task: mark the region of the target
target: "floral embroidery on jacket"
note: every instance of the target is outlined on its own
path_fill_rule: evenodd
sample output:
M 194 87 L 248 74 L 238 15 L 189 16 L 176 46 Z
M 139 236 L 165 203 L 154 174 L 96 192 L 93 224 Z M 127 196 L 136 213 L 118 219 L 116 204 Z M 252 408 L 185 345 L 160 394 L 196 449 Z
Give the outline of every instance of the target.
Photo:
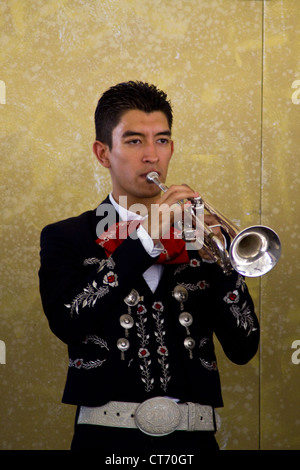
M 171 377 L 168 373 L 169 367 L 167 360 L 168 353 L 168 349 L 166 348 L 164 340 L 165 332 L 163 325 L 164 325 L 164 319 L 160 317 L 164 309 L 162 302 L 155 302 L 153 305 L 153 309 L 157 312 L 152 314 L 154 319 L 155 319 L 156 329 L 154 332 L 157 341 L 159 345 L 157 351 L 160 356 L 158 359 L 158 363 L 160 364 L 162 372 L 162 377 L 160 377 L 161 387 L 166 393 L 167 387 Z
M 144 315 L 147 311 L 143 304 L 138 304 L 136 312 L 138 319 L 136 322 L 137 331 L 137 335 L 140 339 L 140 347 L 138 351 L 138 356 L 141 361 L 140 368 L 142 372 L 142 381 L 145 385 L 145 389 L 148 393 L 154 388 L 154 379 L 151 375 L 150 364 L 151 366 L 151 354 L 148 348 L 149 340 L 150 336 L 146 330 L 147 317 Z M 157 360 L 161 367 L 162 373 L 160 379 L 160 387 L 166 392 L 169 380 L 171 378 L 168 373 L 169 365 L 167 361 L 168 349 L 164 342 L 165 333 L 164 326 L 164 320 L 161 316 L 164 309 L 162 302 L 158 301 L 151 305 L 155 312 L 151 313 L 155 321 L 155 328 L 154 333 L 158 347 L 156 351 L 157 353 Z
M 87 285 L 80 294 L 77 295 L 70 304 L 65 304 L 65 308 L 66 307 L 70 309 L 70 314 L 72 317 L 75 311 L 79 315 L 79 307 L 82 306 L 82 308 L 87 307 L 93 307 L 98 299 L 101 298 L 109 292 L 109 287 L 114 287 L 118 286 L 117 275 L 113 271 L 109 271 L 103 278 L 103 283 L 107 285 L 103 286 L 99 286 L 95 280 L 90 284 Z M 100 261 L 95 258 L 89 258 L 84 261 L 84 265 L 93 264 L 100 262 L 98 272 L 102 270 L 105 265 L 110 268 L 112 268 L 116 265 L 111 257 L 109 259 Z
M 150 375 L 150 368 L 151 360 L 149 357 L 150 353 L 146 346 L 149 344 L 149 334 L 147 334 L 145 325 L 147 321 L 147 317 L 143 315 L 147 311 L 144 305 L 138 303 L 137 310 L 138 321 L 136 321 L 137 335 L 140 339 L 140 344 L 141 346 L 138 352 L 138 357 L 142 360 L 142 364 L 140 364 L 140 368 L 142 372 L 142 376 L 141 380 L 145 385 L 145 391 L 150 392 L 153 388 L 154 379 Z
M 248 329 L 247 337 L 251 332 L 256 330 L 256 328 L 254 328 L 254 321 L 251 312 L 251 310 L 247 304 L 246 300 L 242 306 L 243 307 L 240 307 L 236 305 L 231 305 L 230 310 L 233 314 L 236 319 L 238 328 L 240 326 L 246 330 Z
M 69 362 L 69 367 L 74 367 L 77 369 L 87 369 L 85 370 L 96 368 L 102 366 L 102 365 L 106 360 L 107 359 L 102 360 L 98 359 L 99 360 L 84 362 L 83 359 L 76 359 L 74 360 L 70 359 Z
M 105 348 L 105 349 L 109 350 L 108 345 L 107 347 L 107 342 L 98 336 L 96 335 L 87 335 L 83 341 L 84 344 L 86 344 L 89 342 L 91 342 L 101 347 L 101 348 Z
M 107 294 L 109 290 L 109 287 L 101 287 L 103 286 L 98 287 L 96 281 L 93 281 L 92 284 L 88 284 L 87 288 L 84 288 L 83 292 L 77 295 L 71 304 L 64 304 L 69 310 L 72 317 L 75 311 L 79 315 L 79 308 L 81 304 L 83 308 L 89 306 L 94 306 L 97 300 Z
M 180 264 L 176 270 L 174 271 L 174 275 L 175 275 L 179 273 L 185 269 L 189 267 L 196 267 L 200 266 L 201 262 L 201 261 L 195 258 L 192 258 L 189 263 Z
M 112 271 L 111 271 L 105 275 L 103 281 L 104 284 L 108 284 L 111 288 L 112 287 L 118 286 L 117 275 Z
M 254 324 L 254 318 L 253 318 L 251 309 L 248 305 L 246 300 L 241 307 L 238 303 L 240 300 L 240 295 L 238 290 L 234 290 L 227 293 L 223 299 L 226 303 L 231 304 L 230 309 L 231 312 L 235 318 L 238 326 L 244 328 L 244 330 L 248 330 L 247 337 L 253 331 L 255 331 Z M 242 291 L 244 289 L 243 278 L 240 276 L 238 283 L 241 287 Z
M 208 370 L 215 371 L 217 370 L 217 365 L 216 361 L 209 362 L 204 360 L 203 358 L 200 358 L 200 363 L 201 361 L 202 366 Z
M 99 272 L 106 266 L 111 269 L 114 269 L 115 265 L 115 263 L 112 257 L 110 257 L 107 259 L 100 259 L 93 257 L 91 258 L 86 258 L 83 263 L 85 267 L 86 266 L 94 264 L 98 264 L 99 266 L 97 272 Z
M 245 280 L 243 276 L 239 274 L 237 278 L 236 284 L 236 288 L 241 288 L 242 291 L 244 291 L 246 286 Z
M 208 370 L 212 371 L 216 371 L 218 369 L 216 360 L 214 360 L 210 362 L 206 360 L 202 357 L 199 358 L 202 365 L 202 366 Z M 199 347 L 200 349 L 206 345 L 207 344 L 211 342 L 211 340 L 207 337 L 205 337 L 200 340 Z
M 237 290 L 233 290 L 235 291 L 228 292 L 226 296 L 222 299 L 227 303 L 237 303 L 239 300 L 239 294 Z
M 198 289 L 203 290 L 209 288 L 209 284 L 204 280 L 200 280 L 202 281 L 198 281 L 196 284 L 186 283 L 182 283 L 180 284 L 188 290 L 195 291 Z

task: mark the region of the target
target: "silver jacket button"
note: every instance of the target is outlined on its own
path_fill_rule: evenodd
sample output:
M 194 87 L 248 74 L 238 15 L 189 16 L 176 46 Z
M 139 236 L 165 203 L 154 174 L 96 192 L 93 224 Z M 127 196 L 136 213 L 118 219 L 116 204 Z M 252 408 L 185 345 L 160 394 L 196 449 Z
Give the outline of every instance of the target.
M 191 314 L 188 312 L 182 312 L 179 316 L 179 321 L 182 326 L 186 327 L 190 326 L 193 322 L 193 318 Z
M 137 305 L 139 301 L 143 299 L 144 298 L 140 297 L 138 292 L 134 289 L 131 290 L 131 291 L 124 300 L 124 301 L 129 307 Z
M 121 352 L 121 360 L 124 360 L 125 358 L 125 357 L 124 353 L 129 349 L 130 345 L 128 339 L 124 338 L 120 338 L 119 340 L 118 338 L 117 345 L 118 348 Z
M 134 324 L 134 321 L 130 314 L 125 314 L 120 317 L 120 323 L 123 328 L 128 329 L 132 328 Z
M 181 302 L 185 302 L 187 300 L 188 296 L 188 292 L 186 288 L 181 285 L 177 285 L 174 289 L 173 291 L 173 295 L 177 301 Z
M 119 338 L 117 342 L 117 346 L 119 350 L 124 351 L 128 350 L 130 345 L 129 341 L 125 338 Z
M 196 344 L 194 339 L 190 337 L 186 337 L 184 341 L 184 345 L 189 352 L 189 356 L 191 360 L 193 358 L 192 351 L 194 349 L 195 345 Z
M 185 338 L 184 342 L 184 346 L 189 350 L 190 350 L 194 349 L 195 345 L 195 340 L 193 338 L 189 337 L 188 337 L 186 338 Z

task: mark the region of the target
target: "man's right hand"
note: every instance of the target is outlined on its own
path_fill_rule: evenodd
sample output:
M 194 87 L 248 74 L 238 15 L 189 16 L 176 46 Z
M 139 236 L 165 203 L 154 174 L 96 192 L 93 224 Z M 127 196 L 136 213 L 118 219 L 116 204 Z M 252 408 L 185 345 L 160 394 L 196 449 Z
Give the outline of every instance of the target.
M 183 219 L 184 204 L 180 204 L 183 201 L 200 196 L 188 186 L 184 184 L 182 185 L 171 185 L 166 192 L 163 193 L 157 201 L 148 208 L 148 217 L 143 220 L 143 225 L 155 243 L 157 243 L 162 237 L 168 233 L 175 222 Z

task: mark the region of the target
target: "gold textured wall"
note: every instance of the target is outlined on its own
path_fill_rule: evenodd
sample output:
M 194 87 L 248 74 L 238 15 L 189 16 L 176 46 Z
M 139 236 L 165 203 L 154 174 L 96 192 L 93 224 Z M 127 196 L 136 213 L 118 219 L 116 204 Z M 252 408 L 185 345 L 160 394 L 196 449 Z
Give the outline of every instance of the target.
M 0 371 L 0 449 L 69 449 L 75 409 L 60 403 L 67 369 L 66 347 L 52 335 L 42 311 L 38 288 L 39 234 L 44 225 L 97 206 L 110 189 L 109 174 L 97 164 L 91 148 L 94 137 L 93 114 L 99 95 L 112 84 L 129 79 L 147 80 L 167 91 L 173 103 L 175 117 L 174 136 L 176 148 L 168 182 L 187 182 L 242 227 L 262 223 L 275 229 L 281 237 L 283 250 L 281 259 L 275 269 L 261 279 L 248 281 L 262 326 L 260 351 L 249 364 L 241 367 L 229 363 L 218 346 L 225 406 L 220 412 L 223 421 L 217 438 L 222 449 L 300 449 L 300 275 L 299 271 L 300 189 L 300 9 L 298 0 L 5 0 L 0 3 L 1 242 Z

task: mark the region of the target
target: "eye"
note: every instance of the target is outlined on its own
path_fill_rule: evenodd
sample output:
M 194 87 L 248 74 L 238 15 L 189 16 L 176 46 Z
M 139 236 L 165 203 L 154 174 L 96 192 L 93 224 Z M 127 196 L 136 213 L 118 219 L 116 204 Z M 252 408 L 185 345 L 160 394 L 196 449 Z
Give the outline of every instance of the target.
M 141 141 L 141 140 L 137 138 L 133 139 L 131 139 L 125 142 L 128 144 L 132 145 L 136 145 L 142 142 Z
M 156 141 L 160 144 L 164 144 L 165 145 L 169 143 L 170 141 L 170 139 L 168 138 L 163 138 L 163 137 L 157 140 L 159 141 Z

